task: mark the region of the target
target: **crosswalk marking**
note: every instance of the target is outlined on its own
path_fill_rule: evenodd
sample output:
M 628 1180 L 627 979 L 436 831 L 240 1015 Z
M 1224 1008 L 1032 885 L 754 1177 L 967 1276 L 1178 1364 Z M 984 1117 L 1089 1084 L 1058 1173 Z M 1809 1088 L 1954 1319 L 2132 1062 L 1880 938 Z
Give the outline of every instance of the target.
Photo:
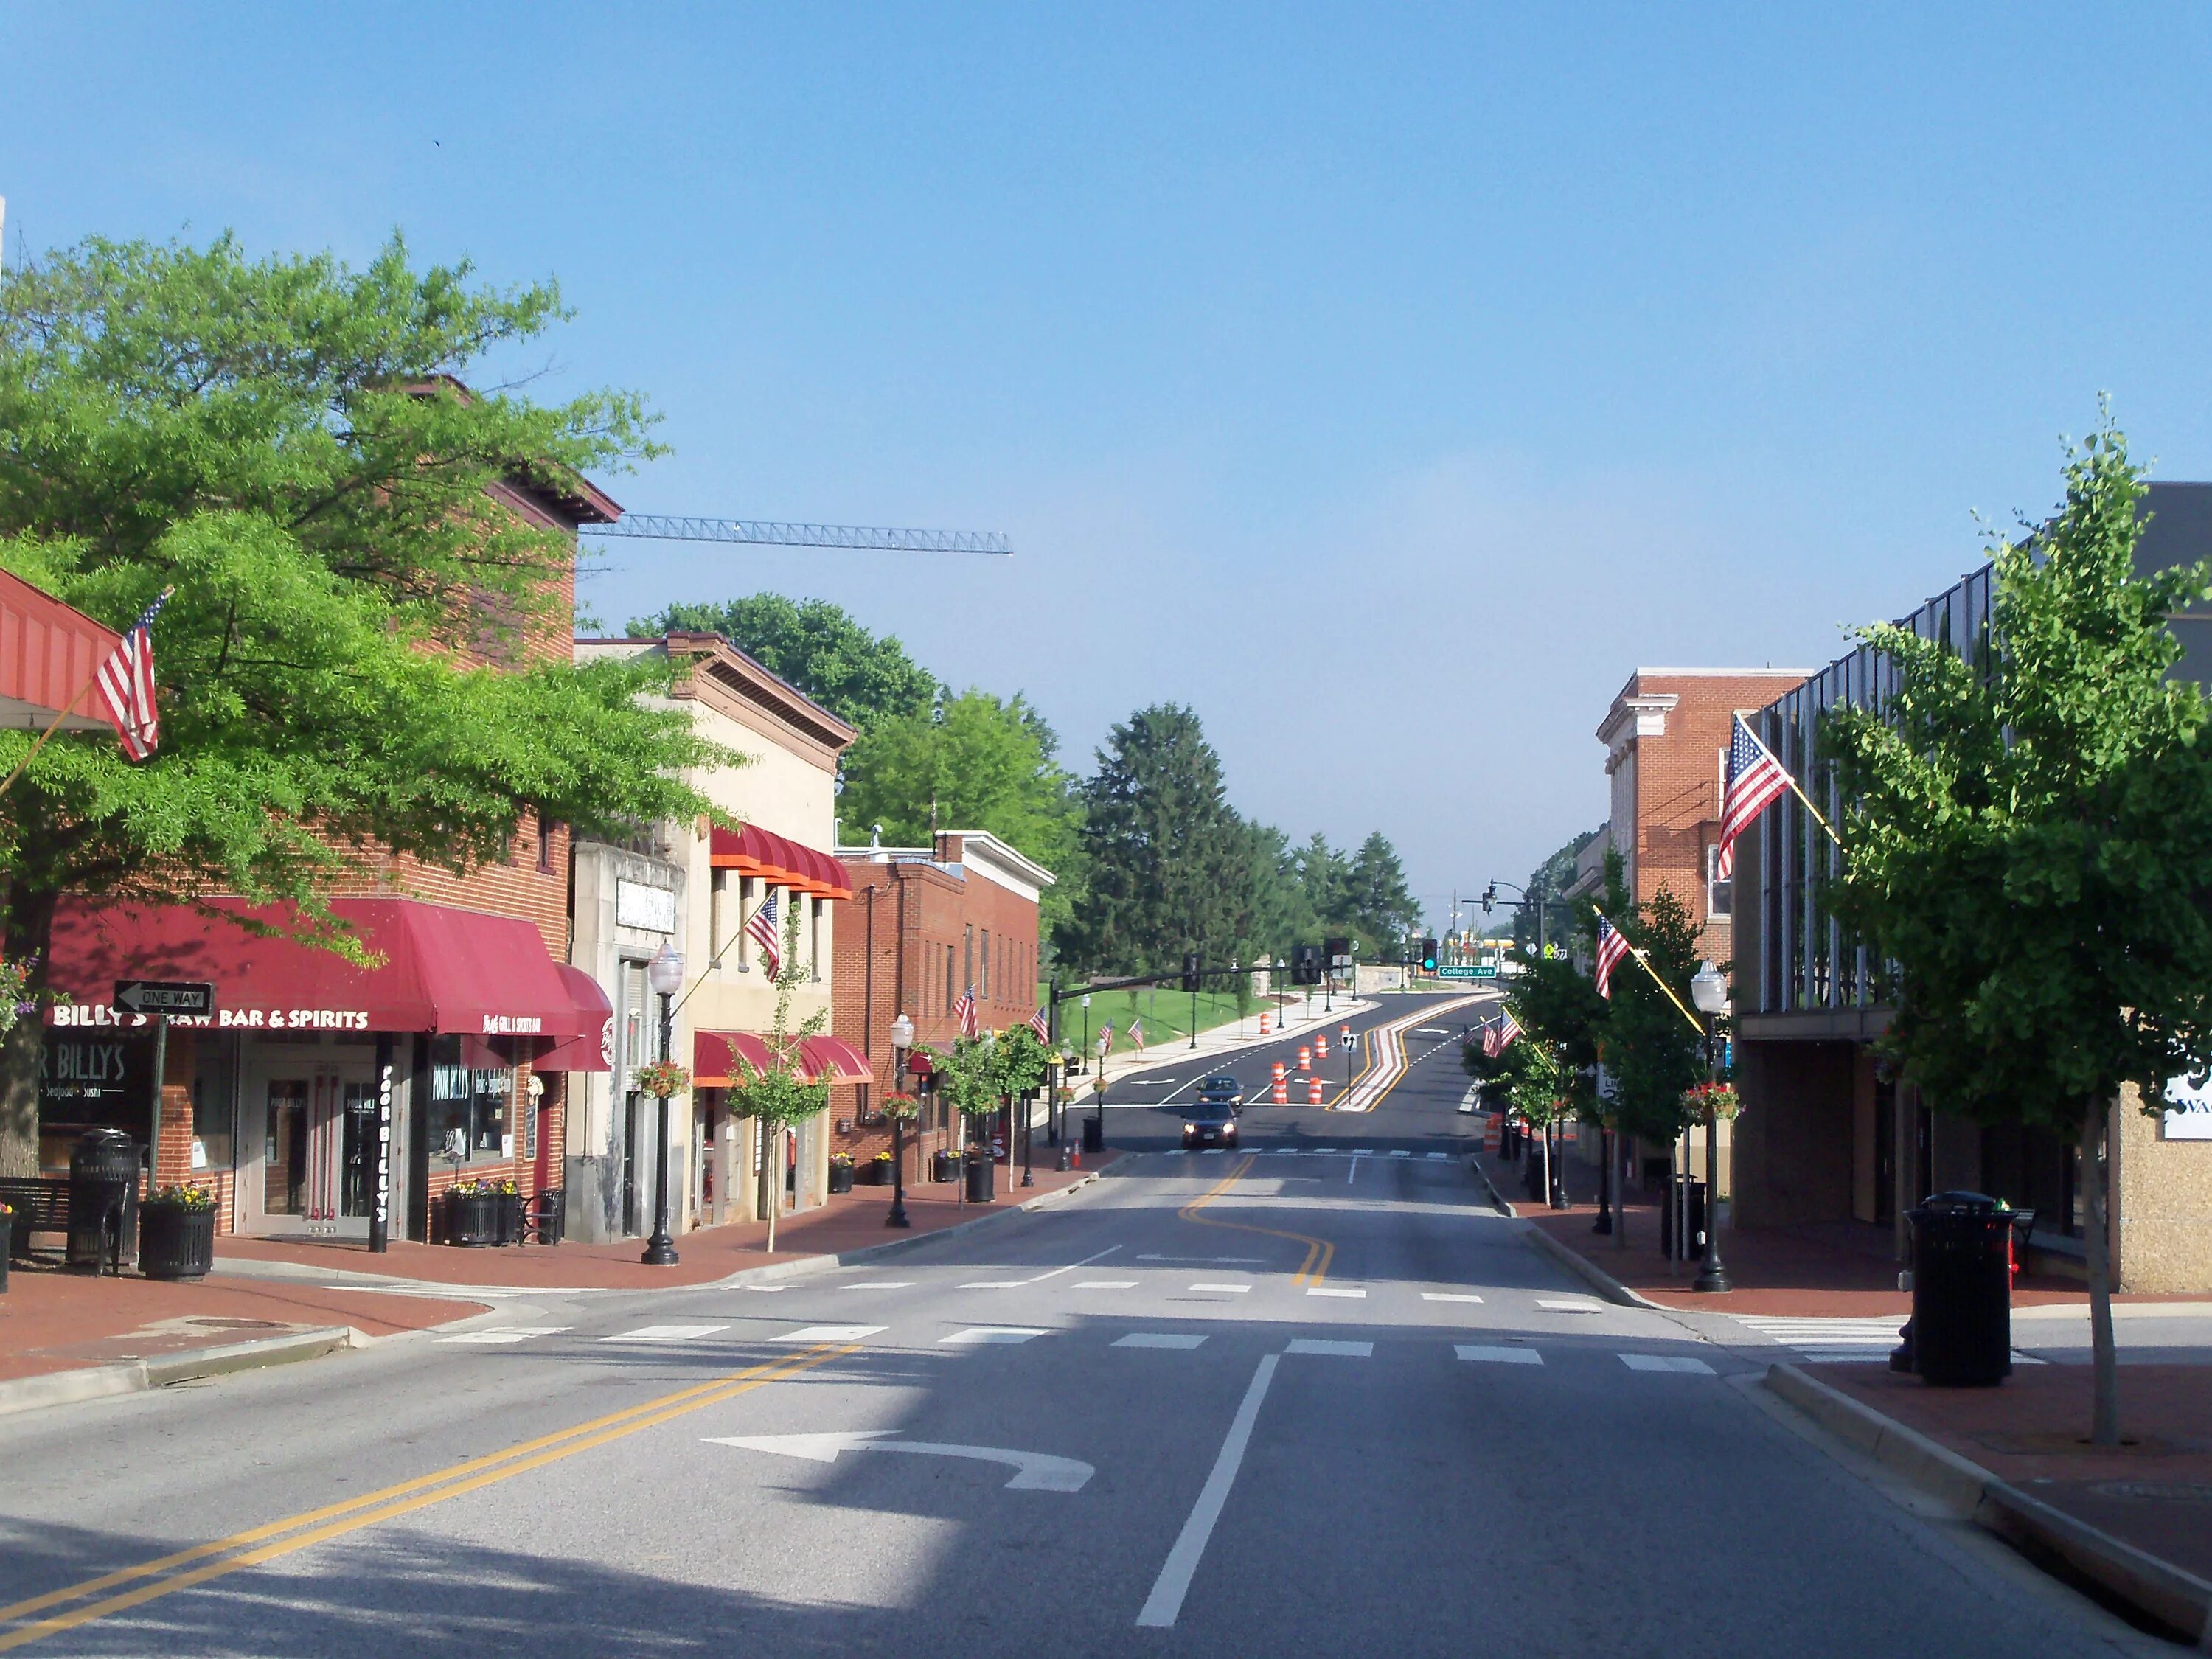
M 604 1343 L 646 1343 L 692 1340 L 718 1333 L 729 1328 L 724 1324 L 663 1324 L 642 1327 L 629 1332 L 598 1339 Z
M 1189 1285 L 1188 1289 L 1194 1292 L 1233 1293 L 1249 1292 L 1253 1287 L 1249 1283 L 1225 1283 L 1200 1282 Z
M 1139 1281 L 1115 1280 L 1112 1281 L 1093 1280 L 1073 1283 L 1070 1288 L 1076 1291 L 1115 1291 L 1136 1288 Z
M 1446 1152 L 1431 1151 L 1425 1154 L 1428 1161 L 1449 1161 L 1451 1154 Z
M 957 1346 L 1005 1345 L 1023 1343 L 1048 1333 L 1042 1328 L 981 1327 L 967 1328 L 939 1339 L 939 1345 Z
M 1394 1149 L 1389 1154 L 1391 1158 L 1411 1158 L 1412 1154 L 1407 1149 Z
M 838 1288 L 847 1291 L 890 1291 L 913 1287 L 915 1281 L 869 1280 L 851 1282 Z
M 1798 1357 L 1810 1363 L 1885 1363 L 1889 1353 L 1898 1346 L 1903 1319 L 1897 1316 L 1856 1318 L 1767 1316 L 1735 1315 L 1737 1322 L 1793 1350 Z
M 817 1325 L 800 1328 L 769 1340 L 780 1343 L 799 1344 L 857 1341 L 881 1332 L 886 1328 L 875 1325 Z
M 1462 1361 L 1534 1365 L 1544 1364 L 1541 1354 L 1534 1350 L 1523 1347 L 1477 1345 L 1455 1345 L 1455 1356 Z
M 447 1344 L 487 1346 L 515 1344 L 530 1339 L 559 1334 L 571 1328 L 566 1327 L 509 1328 L 458 1333 L 436 1339 L 439 1343 Z
M 1364 1298 L 1367 1294 L 1366 1289 L 1350 1287 L 1316 1286 L 1309 1288 L 1306 1293 L 1310 1297 L 1355 1299 Z
M 1714 1375 L 1712 1367 L 1702 1359 L 1691 1357 L 1623 1352 L 1617 1356 L 1628 1369 L 1643 1372 Z
M 1422 1292 L 1423 1301 L 1456 1304 L 1481 1304 L 1484 1299 L 1480 1294 L 1457 1292 Z
M 1334 1340 L 1301 1338 L 1293 1340 L 1286 1346 L 1285 1353 L 1339 1357 L 1370 1358 L 1374 1346 L 1371 1341 Z
M 1003 1280 L 1000 1281 L 974 1281 L 961 1284 L 958 1288 L 964 1290 L 1000 1290 L 1021 1287 L 1024 1281 L 1018 1280 Z
M 1583 1314 L 1595 1314 L 1602 1311 L 1604 1304 L 1592 1298 L 1537 1298 L 1534 1304 L 1538 1310 L 1555 1313 Z
M 1180 1350 L 1194 1350 L 1206 1340 L 1206 1335 L 1170 1333 L 1139 1332 L 1127 1334 L 1115 1340 L 1111 1346 L 1115 1347 Z

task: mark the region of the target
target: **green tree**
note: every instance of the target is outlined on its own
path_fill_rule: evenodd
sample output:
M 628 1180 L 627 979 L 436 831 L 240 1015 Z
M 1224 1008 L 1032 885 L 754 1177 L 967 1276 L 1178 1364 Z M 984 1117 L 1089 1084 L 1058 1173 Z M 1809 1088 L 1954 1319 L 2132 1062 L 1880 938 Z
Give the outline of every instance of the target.
M 631 636 L 653 636 L 680 629 L 719 634 L 849 724 L 864 732 L 886 719 L 926 716 L 939 690 L 935 678 L 913 661 L 896 636 L 874 635 L 835 603 L 818 599 L 796 601 L 771 592 L 720 602 L 683 602 L 668 605 L 657 616 L 632 619 L 625 629 Z
M 1848 874 L 1832 896 L 1837 913 L 1893 965 L 1896 1011 L 1885 1045 L 1934 1108 L 1987 1122 L 2026 1121 L 2075 1138 L 2081 1149 L 2094 1358 L 2094 1442 L 2114 1444 L 2119 1431 L 2105 1179 L 2110 1107 L 2131 1084 L 2144 1112 L 2156 1112 L 2167 1079 L 2212 1063 L 2212 752 L 2203 690 L 2169 674 L 2181 651 L 2163 618 L 2212 592 L 2212 567 L 2198 564 L 2141 579 L 2134 574 L 2142 476 L 2108 419 L 2065 463 L 2063 502 L 2053 518 L 2015 543 L 1995 547 L 1994 619 L 1985 639 L 1927 641 L 1897 626 L 1874 625 L 1859 635 L 1896 665 L 1899 684 L 1882 710 L 1838 710 L 1824 728 L 1839 765 Z
M 1702 1035 L 1682 1010 L 1691 1007 L 1690 981 L 1698 967 L 1698 928 L 1686 906 L 1665 885 L 1645 906 L 1629 902 L 1619 853 L 1607 850 L 1601 906 L 1645 964 L 1625 960 L 1613 969 L 1603 1027 L 1604 1058 L 1614 1090 L 1608 1110 L 1613 1127 L 1650 1141 L 1673 1144 L 1688 1122 L 1682 1097 L 1705 1076 Z M 1596 910 L 1585 903 L 1575 922 L 1586 951 L 1595 955 Z
M 1408 937 L 1417 932 L 1422 921 L 1421 908 L 1409 893 L 1401 863 L 1391 842 L 1379 830 L 1370 833 L 1344 869 L 1335 920 L 1346 924 L 1360 940 L 1363 954 L 1370 957 L 1395 956 Z
M 758 1205 L 769 1224 L 764 1249 L 773 1254 L 782 1196 L 781 1133 L 827 1109 L 829 1082 L 808 1080 L 800 1070 L 800 1042 L 827 1028 L 828 1010 L 818 1009 L 794 1029 L 789 1022 L 793 994 L 811 979 L 811 969 L 800 957 L 800 928 L 797 906 L 786 909 L 784 948 L 776 983 L 778 998 L 770 1028 L 763 1039 L 771 1063 L 766 1070 L 756 1070 L 740 1055 L 733 1056 L 736 1075 L 726 1095 L 732 1115 L 753 1121 L 763 1138 L 757 1176 Z
M 1206 740 L 1195 714 L 1185 706 L 1159 705 L 1139 710 L 1113 729 L 1096 775 L 1083 787 L 1085 820 L 1081 836 L 1090 885 L 1088 901 L 1060 933 L 1063 955 L 1090 969 L 1132 972 L 1173 964 L 1188 950 L 1220 961 L 1245 938 L 1254 911 L 1254 878 L 1249 841 L 1226 799 L 1218 757 Z
M 1079 836 L 1080 808 L 1074 780 L 1057 763 L 1055 734 L 1019 694 L 1007 700 L 973 689 L 940 700 L 924 712 L 889 715 L 866 729 L 847 754 L 848 785 L 839 805 L 847 839 L 856 842 L 879 823 L 891 844 L 927 844 L 933 828 L 982 830 L 998 836 L 1059 877 L 1041 901 L 1042 925 L 1048 930 L 1071 914 L 1082 891 L 1083 857 Z
M 1539 941 L 1539 902 L 1542 904 L 1543 939 L 1557 945 L 1571 939 L 1582 921 L 1576 906 L 1563 896 L 1576 878 L 1577 852 L 1590 837 L 1586 834 L 1571 838 L 1531 872 L 1523 885 L 1527 902 L 1514 908 L 1510 933 L 1517 946 L 1531 948 Z
M 34 962 L 31 993 L 41 994 L 55 903 L 65 891 L 167 904 L 222 893 L 299 904 L 306 937 L 358 955 L 319 897 L 355 848 L 389 848 L 455 870 L 506 855 L 528 811 L 602 835 L 708 810 L 679 775 L 722 758 L 678 712 L 642 708 L 637 694 L 665 677 L 649 665 L 530 660 L 529 641 L 568 638 L 572 543 L 497 504 L 501 488 L 573 495 L 579 473 L 647 452 L 646 414 L 633 397 L 597 392 L 552 407 L 503 393 L 470 393 L 453 375 L 540 335 L 563 314 L 552 286 L 488 290 L 465 264 L 416 270 L 397 239 L 360 271 L 327 257 L 251 259 L 227 236 L 204 248 L 92 240 L 0 278 L 0 564 L 119 629 L 167 587 L 176 592 L 155 628 L 162 741 L 149 763 L 126 764 L 112 740 L 62 737 L 46 745 L 0 802 L 0 920 L 9 954 Z M 0 1042 L 0 1173 L 34 1169 L 40 1025 L 26 1019 Z M 0 774 L 22 759 L 31 738 L 0 732 Z

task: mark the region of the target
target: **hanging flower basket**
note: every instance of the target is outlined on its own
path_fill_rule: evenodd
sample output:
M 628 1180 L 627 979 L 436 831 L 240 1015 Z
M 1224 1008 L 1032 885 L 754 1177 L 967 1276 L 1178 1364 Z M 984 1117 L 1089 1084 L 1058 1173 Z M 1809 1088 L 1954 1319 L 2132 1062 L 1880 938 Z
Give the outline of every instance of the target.
M 1703 1121 L 1709 1114 L 1716 1121 L 1729 1121 L 1737 1118 L 1741 1108 L 1741 1097 L 1731 1084 L 1712 1083 L 1696 1085 L 1686 1091 L 1682 1097 L 1683 1106 L 1694 1121 Z
M 665 1099 L 689 1091 L 693 1076 L 689 1069 L 672 1060 L 655 1060 L 642 1066 L 637 1073 L 637 1086 L 642 1092 L 659 1099 Z

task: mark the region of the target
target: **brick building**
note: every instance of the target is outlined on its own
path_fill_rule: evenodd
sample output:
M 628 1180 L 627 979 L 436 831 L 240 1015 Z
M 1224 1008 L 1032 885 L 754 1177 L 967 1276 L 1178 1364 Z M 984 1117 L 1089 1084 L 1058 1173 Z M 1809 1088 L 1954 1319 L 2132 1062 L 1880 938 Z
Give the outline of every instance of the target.
M 566 969 L 569 840 L 565 826 L 526 817 L 503 860 L 458 873 L 386 852 L 357 852 L 330 887 L 332 910 L 383 963 L 374 969 L 221 919 L 288 926 L 291 914 L 216 896 L 201 908 L 138 908 L 65 899 L 55 920 L 52 984 L 72 1000 L 51 1010 L 40 1104 L 40 1164 L 52 1174 L 66 1168 L 70 1141 L 86 1127 L 118 1127 L 152 1149 L 150 1178 L 158 1184 L 193 1180 L 216 1190 L 220 1231 L 363 1238 L 383 1184 L 393 1236 L 431 1237 L 438 1194 L 459 1180 L 513 1181 L 524 1194 L 562 1184 L 568 1075 L 605 1067 L 607 1001 L 587 978 Z M 512 514 L 573 539 L 579 525 L 612 521 L 620 507 L 580 478 L 562 491 L 501 483 L 489 493 Z M 216 1013 L 159 1026 L 111 1001 L 118 978 L 208 980 L 216 985 Z M 489 659 L 502 666 L 566 659 L 574 609 L 574 559 L 557 574 L 550 616 Z M 389 1093 L 388 1154 L 379 1120 Z
M 995 836 L 978 830 L 940 833 L 933 848 L 841 848 L 837 851 L 853 893 L 842 905 L 836 932 L 832 1030 L 865 1054 L 875 1074 L 873 1082 L 832 1089 L 833 1148 L 863 1162 L 890 1146 L 890 1126 L 876 1113 L 873 1103 L 891 1084 L 890 1024 L 902 1012 L 914 1021 L 916 1043 L 943 1048 L 959 1033 L 955 1006 L 964 991 L 975 995 L 979 1029 L 1002 1031 L 1029 1020 L 1037 1006 L 1039 896 L 1056 878 Z M 908 1179 L 915 1178 L 923 1145 L 940 1144 L 950 1127 L 940 1121 L 924 1124 L 914 1138 Z

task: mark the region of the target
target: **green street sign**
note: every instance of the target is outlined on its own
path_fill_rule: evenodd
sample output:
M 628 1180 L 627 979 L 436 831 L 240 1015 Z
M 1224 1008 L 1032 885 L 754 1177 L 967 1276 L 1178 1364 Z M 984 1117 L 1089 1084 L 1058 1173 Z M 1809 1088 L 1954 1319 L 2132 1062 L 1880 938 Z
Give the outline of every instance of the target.
M 1499 972 L 1495 966 L 1485 964 L 1443 964 L 1437 970 L 1438 976 L 1449 979 L 1468 979 L 1498 977 Z

